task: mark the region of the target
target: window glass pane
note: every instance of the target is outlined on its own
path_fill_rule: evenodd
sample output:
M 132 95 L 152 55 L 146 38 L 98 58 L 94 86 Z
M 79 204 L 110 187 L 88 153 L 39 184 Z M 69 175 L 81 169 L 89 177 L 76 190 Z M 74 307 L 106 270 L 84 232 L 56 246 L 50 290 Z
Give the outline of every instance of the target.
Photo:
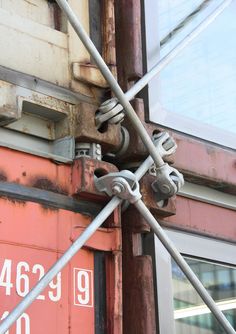
M 172 260 L 172 276 L 174 300 L 174 316 L 175 320 L 176 334 L 219 334 L 224 333 L 224 330 L 220 327 L 218 322 L 210 312 L 176 263 Z M 231 323 L 234 328 L 236 328 L 236 269 L 233 267 L 228 267 L 221 265 L 189 258 L 185 258 L 192 269 L 199 278 L 207 290 Z
M 156 80 L 150 94 L 158 96 L 158 100 L 151 104 L 149 112 L 151 121 L 162 124 L 167 126 L 229 147 L 236 148 L 236 37 L 236 22 L 235 18 L 236 8 L 236 0 L 234 0 L 230 6 L 224 10 L 212 24 L 203 32 L 178 56 L 160 73 L 157 84 Z M 216 8 L 223 0 L 196 0 L 192 1 L 184 0 L 158 0 L 159 8 L 158 19 L 158 28 L 161 46 L 160 51 L 160 58 L 162 58 L 171 50 Z M 149 97 L 150 102 L 154 99 Z

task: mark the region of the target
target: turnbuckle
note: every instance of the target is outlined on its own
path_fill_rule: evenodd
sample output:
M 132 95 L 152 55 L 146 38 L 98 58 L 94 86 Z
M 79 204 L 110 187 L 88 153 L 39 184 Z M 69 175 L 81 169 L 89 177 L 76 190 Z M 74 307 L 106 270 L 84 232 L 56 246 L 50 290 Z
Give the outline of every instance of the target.
M 156 194 L 157 200 L 164 200 L 169 198 L 176 194 L 184 184 L 184 180 L 183 176 L 177 169 L 170 166 L 166 163 L 160 167 L 155 169 L 156 175 L 156 180 L 151 184 L 152 188 Z
M 163 163 L 163 165 L 159 167 L 153 166 L 156 179 L 152 184 L 152 188 L 156 194 L 157 200 L 164 200 L 169 198 L 176 194 L 184 184 L 184 179 L 182 174 L 175 168 L 171 166 L 167 163 Z M 177 148 L 177 145 L 173 138 L 166 132 L 161 132 L 163 133 L 154 134 L 153 139 L 156 148 L 158 152 L 162 158 L 174 154 Z

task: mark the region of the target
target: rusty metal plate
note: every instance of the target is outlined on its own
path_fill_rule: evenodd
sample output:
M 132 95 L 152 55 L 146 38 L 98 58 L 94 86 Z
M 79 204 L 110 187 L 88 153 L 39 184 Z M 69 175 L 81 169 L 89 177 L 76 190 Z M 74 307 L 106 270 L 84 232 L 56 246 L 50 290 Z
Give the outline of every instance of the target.
M 17 203 L 2 199 L 0 200 L 1 220 L 0 228 L 1 232 L 0 253 L 0 278 L 1 318 L 5 316 L 29 291 L 71 243 L 70 237 L 73 226 L 70 218 L 49 210 L 44 210 L 35 204 Z M 71 333 L 76 333 L 78 328 L 87 328 L 81 333 L 94 333 L 94 293 L 93 289 L 94 271 L 94 257 L 93 252 L 86 250 L 81 250 L 53 281 L 48 286 L 14 326 L 8 333 L 46 333 L 66 333 L 71 326 Z M 77 222 L 85 223 L 86 219 L 77 214 Z
M 119 148 L 121 140 L 120 125 L 116 125 L 108 124 L 106 128 L 102 132 L 97 130 L 95 123 L 95 114 L 98 108 L 94 105 L 83 103 L 77 107 L 77 114 L 75 122 L 76 123 L 75 136 L 77 142 L 87 142 L 91 143 L 92 142 L 101 144 L 103 152 L 103 154 L 110 151 L 114 151 Z
M 39 204 L 16 202 L 1 198 L 0 203 L 1 218 L 0 223 L 0 232 L 1 236 L 0 247 L 0 296 L 1 300 L 0 311 L 0 317 L 3 318 L 25 295 L 83 231 L 90 222 L 89 218 L 75 213 L 63 210 L 53 210 L 42 208 Z M 82 334 L 93 334 L 95 326 L 95 301 L 94 280 L 98 279 L 94 273 L 94 250 L 115 252 L 119 251 L 121 246 L 120 237 L 120 229 L 101 229 L 87 242 L 86 247 L 79 251 L 66 267 L 57 276 L 41 294 L 38 298 L 25 312 L 18 322 L 10 329 L 9 333 L 47 333 L 77 333 L 79 327 Z M 110 262 L 110 278 L 120 276 L 120 265 L 117 269 L 115 257 Z M 119 290 L 114 291 L 108 288 L 107 293 L 112 295 L 119 296 Z

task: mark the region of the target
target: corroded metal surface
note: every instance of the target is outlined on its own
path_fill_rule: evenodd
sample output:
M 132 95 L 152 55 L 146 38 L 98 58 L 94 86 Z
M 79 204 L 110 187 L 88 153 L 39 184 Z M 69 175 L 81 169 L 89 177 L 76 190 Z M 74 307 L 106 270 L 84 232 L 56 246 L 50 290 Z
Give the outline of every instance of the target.
M 95 160 L 90 158 L 82 157 L 75 161 L 72 176 L 72 191 L 74 195 L 77 195 L 83 198 L 105 201 L 109 198 L 105 193 L 102 193 L 96 189 L 94 182 L 94 178 L 107 174 L 111 172 L 115 172 L 118 170 L 115 166 L 103 161 Z
M 156 334 L 155 313 L 154 288 L 152 262 L 151 257 L 142 255 L 141 234 L 148 231 L 147 226 L 139 224 L 142 220 L 140 214 L 131 206 L 125 213 L 122 218 L 122 229 L 123 251 L 125 255 L 123 257 L 123 306 L 124 328 L 124 333 L 147 334 Z
M 206 235 L 215 238 L 222 239 L 228 241 L 236 242 L 236 234 L 235 215 L 235 211 L 228 209 L 220 207 L 179 196 L 176 201 L 176 216 L 168 217 L 162 220 L 163 224 L 168 226 L 174 228 L 195 233 L 202 235 Z
M 152 188 L 151 185 L 156 179 L 156 177 L 151 175 L 146 175 L 141 179 L 140 183 L 142 198 L 145 204 L 152 212 L 155 216 L 156 217 L 166 217 L 171 216 L 176 214 L 176 204 L 175 197 L 172 197 L 166 200 L 161 201 L 157 201 L 155 193 Z
M 4 148 L 0 148 L 0 177 L 2 190 L 7 191 L 0 196 L 1 217 L 0 222 L 1 239 L 0 248 L 2 249 L 0 261 L 0 272 L 5 265 L 11 265 L 14 273 L 11 279 L 14 285 L 16 280 L 15 273 L 20 264 L 24 262 L 25 274 L 29 279 L 30 288 L 36 283 L 42 270 L 46 271 L 56 260 L 87 227 L 91 221 L 89 215 L 80 214 L 80 205 L 86 201 L 87 208 L 90 212 L 96 201 L 96 191 L 93 183 L 95 170 L 99 173 L 117 170 L 114 166 L 88 158 L 82 158 L 83 162 L 78 160 L 72 166 L 56 164 L 46 159 Z M 94 308 L 97 307 L 94 297 L 97 292 L 93 284 L 94 280 L 99 280 L 94 269 L 94 252 L 104 252 L 106 263 L 104 276 L 106 276 L 105 286 L 107 298 L 105 302 L 107 306 L 104 316 L 109 333 L 122 334 L 122 303 L 121 288 L 122 284 L 121 269 L 121 240 L 120 217 L 119 211 L 115 210 L 109 219 L 90 239 L 82 249 L 62 272 L 60 284 L 63 290 L 52 290 L 52 285 L 46 288 L 41 299 L 36 301 L 26 312 L 32 332 L 38 333 L 43 331 L 53 333 L 64 333 L 68 331 L 75 333 L 80 326 L 84 333 L 94 333 L 95 323 Z M 5 312 L 10 310 L 19 302 L 20 298 L 16 291 L 23 291 L 23 287 L 18 285 L 16 289 L 11 289 L 11 295 L 6 295 L 2 285 L 0 291 L 4 307 L 0 309 L 1 315 Z M 86 308 L 76 296 L 80 293 L 80 285 L 77 286 L 78 273 L 84 275 L 81 284 L 84 284 L 85 276 L 89 281 L 87 288 L 89 296 L 86 300 Z M 85 186 L 82 200 L 78 198 L 76 184 Z M 90 191 L 93 195 L 93 204 L 89 206 L 90 196 Z M 56 295 L 57 292 L 58 300 L 51 299 L 47 296 Z M 38 313 L 42 314 L 39 320 L 44 323 L 38 324 Z M 40 198 L 44 198 L 44 203 L 40 202 Z M 107 196 L 102 195 L 105 201 Z M 72 203 L 76 204 L 73 210 Z M 99 207 L 104 205 L 100 202 Z M 36 270 L 36 266 L 41 268 Z M 56 318 L 60 314 L 60 319 Z
M 118 78 L 122 89 L 126 91 L 129 87 L 130 83 L 135 81 L 142 76 L 143 72 L 142 57 L 141 34 L 141 5 L 140 1 L 124 0 L 120 1 L 115 1 L 116 36 L 117 65 Z
M 98 131 L 95 124 L 95 119 L 96 107 L 92 105 L 88 104 L 82 104 L 78 106 L 78 112 L 76 116 L 75 125 L 76 123 L 75 135 L 76 141 L 81 142 L 92 142 L 99 143 L 102 147 L 103 154 L 109 151 L 115 151 L 120 145 L 121 140 L 120 136 L 120 126 L 108 124 L 106 128 L 102 131 Z

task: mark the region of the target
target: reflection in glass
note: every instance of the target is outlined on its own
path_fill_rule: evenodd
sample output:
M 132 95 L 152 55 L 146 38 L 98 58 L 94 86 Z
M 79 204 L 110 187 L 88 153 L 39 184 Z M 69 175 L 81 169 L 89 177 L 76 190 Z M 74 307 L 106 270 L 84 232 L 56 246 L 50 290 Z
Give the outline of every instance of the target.
M 220 327 L 218 322 L 210 312 L 176 263 L 172 260 L 173 295 L 174 293 L 174 316 L 175 320 L 176 334 L 223 334 L 224 330 Z M 206 288 L 209 293 L 223 312 L 234 328 L 236 328 L 236 270 L 235 268 L 194 259 L 186 258 L 187 262 Z
M 221 13 L 215 21 L 203 32 L 171 63 L 160 73 L 158 93 L 160 102 L 150 109 L 150 120 L 187 133 L 217 142 L 223 134 L 229 136 L 225 145 L 236 149 L 236 37 L 236 22 L 235 18 L 236 6 L 236 0 L 234 0 L 230 6 Z M 223 0 L 194 0 L 190 1 L 184 0 L 159 0 L 159 9 L 158 29 L 160 37 L 160 58 L 162 58 L 171 50 L 216 8 Z

